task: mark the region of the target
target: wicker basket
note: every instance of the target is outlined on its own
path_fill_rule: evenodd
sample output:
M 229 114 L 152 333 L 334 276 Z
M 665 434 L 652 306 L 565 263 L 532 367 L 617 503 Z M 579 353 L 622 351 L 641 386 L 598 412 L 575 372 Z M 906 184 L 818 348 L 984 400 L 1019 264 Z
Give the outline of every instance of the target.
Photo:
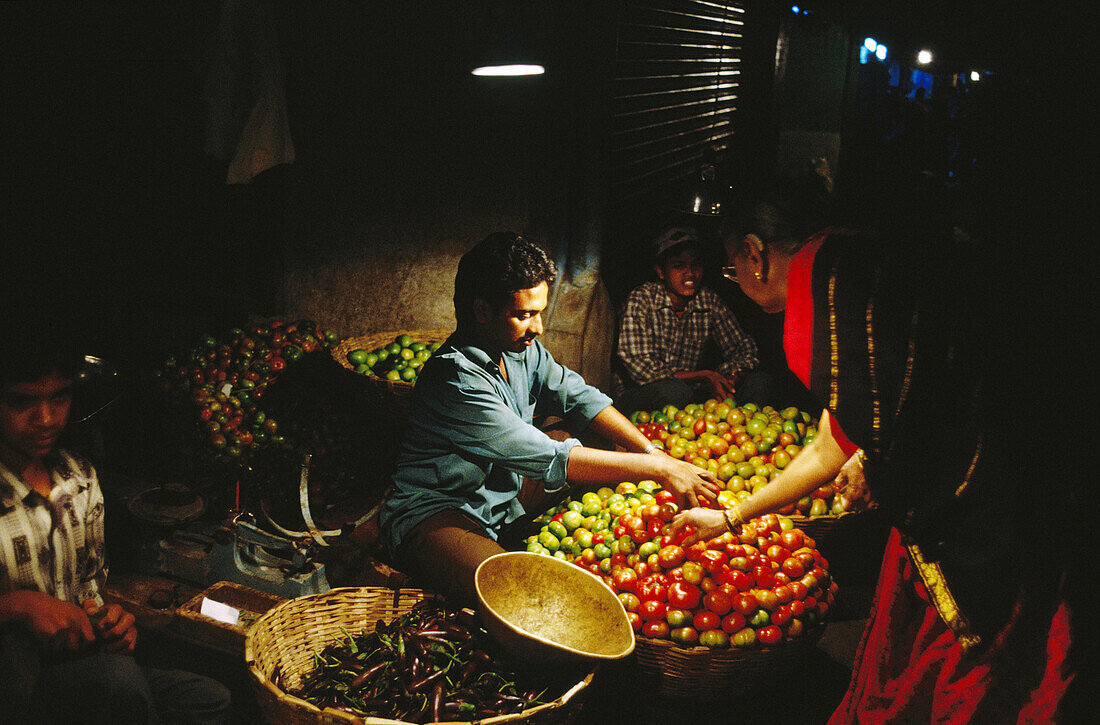
M 783 643 L 777 647 L 758 649 L 717 649 L 700 646 L 688 648 L 678 646 L 671 641 L 637 637 L 634 656 L 640 675 L 640 684 L 645 690 L 667 698 L 690 698 L 696 700 L 723 700 L 749 691 L 756 687 L 763 676 L 767 676 L 784 667 L 796 667 L 803 662 L 814 648 L 823 628 L 817 625 L 800 639 Z
M 401 721 L 378 718 L 361 718 L 332 709 L 323 710 L 299 698 L 287 694 L 273 681 L 277 676 L 281 685 L 295 689 L 314 665 L 314 653 L 344 635 L 345 631 L 355 634 L 372 630 L 378 620 L 388 621 L 408 612 L 427 595 L 420 589 L 390 589 L 382 587 L 346 587 L 287 601 L 263 614 L 249 630 L 245 640 L 245 658 L 261 712 L 269 725 L 332 725 L 397 723 Z M 493 725 L 508 723 L 528 725 L 548 725 L 569 722 L 579 709 L 581 692 L 590 684 L 595 674 L 593 670 L 555 701 L 537 706 L 518 713 L 480 720 L 478 725 Z
M 454 330 L 434 329 L 420 329 L 422 330 L 387 331 L 361 336 L 347 338 L 332 348 L 330 352 L 336 361 L 348 370 L 355 370 L 347 358 L 347 354 L 355 349 L 373 350 L 393 342 L 399 335 L 408 334 L 417 341 L 427 343 L 446 340 Z M 405 381 L 393 381 L 373 376 L 363 376 L 364 379 L 387 390 L 396 395 L 408 394 L 413 388 L 413 384 Z

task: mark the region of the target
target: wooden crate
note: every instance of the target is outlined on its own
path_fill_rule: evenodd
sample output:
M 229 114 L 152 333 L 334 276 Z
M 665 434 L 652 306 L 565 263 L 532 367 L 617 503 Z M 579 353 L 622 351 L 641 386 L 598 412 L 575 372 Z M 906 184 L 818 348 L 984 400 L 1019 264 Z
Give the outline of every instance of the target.
M 173 629 L 203 644 L 234 655 L 243 656 L 245 636 L 249 627 L 263 614 L 275 606 L 284 602 L 285 598 L 236 583 L 223 581 L 214 584 L 192 598 L 177 609 L 170 625 Z M 205 597 L 240 610 L 240 618 L 237 624 L 230 625 L 201 614 L 202 601 Z

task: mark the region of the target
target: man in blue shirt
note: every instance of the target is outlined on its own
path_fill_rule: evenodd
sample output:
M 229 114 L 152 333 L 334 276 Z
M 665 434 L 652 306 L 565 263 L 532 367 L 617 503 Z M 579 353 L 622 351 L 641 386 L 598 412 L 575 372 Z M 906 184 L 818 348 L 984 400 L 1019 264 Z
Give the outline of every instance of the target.
M 666 455 L 613 407 L 609 398 L 558 363 L 536 339 L 543 329 L 541 317 L 557 270 L 542 249 L 510 232 L 491 234 L 461 259 L 455 281 L 456 332 L 435 352 L 418 377 L 392 491 L 381 511 L 380 522 L 384 540 L 399 567 L 427 588 L 466 604 L 477 600 L 472 579 L 478 563 L 503 550 L 497 539 L 502 529 L 525 514 L 518 499 L 524 476 L 544 482 L 545 491 L 554 492 L 569 484 L 584 486 L 653 479 L 675 494 L 683 506 L 696 506 L 701 496 L 713 500 L 719 488 L 713 475 Z M 557 442 L 533 425 L 535 413 L 562 416 L 578 430 L 586 427 L 630 453 L 583 447 L 575 438 Z

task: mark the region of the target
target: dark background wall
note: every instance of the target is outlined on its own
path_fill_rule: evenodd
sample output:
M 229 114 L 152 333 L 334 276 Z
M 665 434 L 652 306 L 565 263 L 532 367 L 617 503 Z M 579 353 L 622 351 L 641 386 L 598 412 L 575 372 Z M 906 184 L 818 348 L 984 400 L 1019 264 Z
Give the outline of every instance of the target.
M 615 297 L 600 289 L 606 279 L 616 291 L 629 288 L 622 271 L 639 272 L 638 238 L 630 224 L 653 210 L 653 203 L 609 208 L 601 175 L 608 69 L 614 46 L 615 3 L 527 3 L 529 26 L 546 54 L 548 75 L 510 83 L 485 83 L 466 72 L 500 8 L 496 3 L 427 2 L 403 5 L 327 0 L 317 3 L 273 3 L 285 66 L 289 123 L 298 158 L 243 185 L 225 185 L 226 162 L 202 153 L 206 55 L 221 3 L 5 3 L 0 6 L 0 90 L 2 104 L 4 302 L 61 296 L 90 324 L 106 354 L 144 365 L 208 330 L 217 332 L 252 315 L 309 316 L 348 335 L 393 328 L 448 327 L 454 264 L 462 253 L 488 232 L 506 227 L 539 239 L 552 250 L 573 286 L 559 297 L 558 340 L 575 362 L 609 326 Z M 853 35 L 886 25 L 885 41 L 909 28 L 974 42 L 991 64 L 1000 61 L 1010 82 L 990 128 L 989 193 L 971 203 L 972 213 L 1014 260 L 1028 248 L 1020 233 L 1020 209 L 1040 209 L 1027 228 L 1040 228 L 1082 192 L 1074 183 L 1057 207 L 1037 204 L 1037 191 L 1062 190 L 1078 171 L 1045 162 L 1071 138 L 1072 118 L 1044 110 L 1052 83 L 1075 65 L 1062 66 L 1046 17 L 994 17 L 971 8 L 937 5 L 927 15 L 873 3 L 822 3 Z M 797 95 L 773 107 L 770 92 L 774 39 L 785 4 L 750 3 L 766 19 L 756 37 L 735 168 L 739 183 L 752 184 L 775 162 L 781 127 L 836 132 L 835 96 L 807 106 Z

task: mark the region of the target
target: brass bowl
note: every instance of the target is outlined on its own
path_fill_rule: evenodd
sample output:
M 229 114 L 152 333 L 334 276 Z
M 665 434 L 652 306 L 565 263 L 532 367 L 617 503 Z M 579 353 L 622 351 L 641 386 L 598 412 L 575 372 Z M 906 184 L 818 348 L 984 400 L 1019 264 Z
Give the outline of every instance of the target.
M 615 594 L 596 576 L 571 563 L 553 557 L 527 552 L 505 552 L 486 559 L 475 572 L 475 584 L 480 604 L 480 614 L 487 631 L 506 649 L 519 659 L 528 661 L 613 660 L 627 657 L 634 650 L 635 638 L 624 608 Z

